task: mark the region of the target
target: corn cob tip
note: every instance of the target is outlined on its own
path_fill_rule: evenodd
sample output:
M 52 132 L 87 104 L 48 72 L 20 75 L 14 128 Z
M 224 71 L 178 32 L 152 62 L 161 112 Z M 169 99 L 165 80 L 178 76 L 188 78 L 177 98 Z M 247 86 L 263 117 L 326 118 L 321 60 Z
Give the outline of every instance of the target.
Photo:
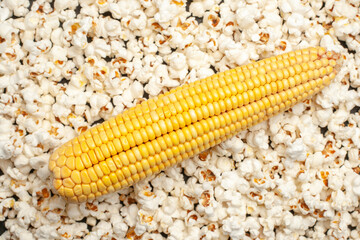
M 337 53 L 318 47 L 294 51 L 235 68 L 198 81 L 183 85 L 157 97 L 143 102 L 111 119 L 90 129 L 57 149 L 50 157 L 49 168 L 53 175 L 52 183 L 57 192 L 67 200 L 71 202 L 83 202 L 93 200 L 97 197 L 122 189 L 195 155 L 235 135 L 245 129 L 291 107 L 318 92 L 325 86 L 329 84 L 341 67 L 343 56 Z
M 318 60 L 325 58 L 326 59 L 329 61 L 329 65 L 333 67 L 334 69 L 333 73 L 336 75 L 340 70 L 343 65 L 344 61 L 346 58 L 346 56 L 342 54 L 331 50 L 332 51 L 328 51 L 324 48 L 321 48 L 325 50 L 323 52 L 321 51 L 318 56 Z

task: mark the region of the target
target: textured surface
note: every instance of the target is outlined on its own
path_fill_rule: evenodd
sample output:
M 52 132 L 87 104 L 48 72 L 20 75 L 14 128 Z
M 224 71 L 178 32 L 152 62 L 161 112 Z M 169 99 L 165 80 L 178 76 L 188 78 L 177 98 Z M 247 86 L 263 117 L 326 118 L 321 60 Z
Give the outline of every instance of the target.
M 34 0 L 31 7 L 28 0 L 0 0 L 0 70 L 1 74 L 0 117 L 0 238 L 6 240 L 29 239 L 82 239 L 87 240 L 110 239 L 174 240 L 283 239 L 360 239 L 360 113 L 360 17 L 360 1 L 349 0 L 331 1 L 273 1 L 169 0 L 58 0 L 52 1 Z M 345 56 L 343 66 L 331 84 L 313 97 L 303 101 L 286 111 L 241 132 L 234 137 L 132 186 L 81 204 L 66 202 L 54 189 L 48 165 L 51 154 L 60 146 L 90 128 L 147 99 L 152 98 L 177 86 L 258 60 L 310 46 L 321 46 Z
M 233 136 L 241 131 L 278 113 L 288 109 L 295 104 L 318 92 L 332 80 L 336 74 L 334 70 L 340 55 L 327 51 L 323 48 L 308 48 L 270 58 L 223 72 L 195 82 L 181 86 L 155 98 L 148 100 L 85 132 L 57 149 L 50 158 L 49 167 L 54 176 L 53 183 L 59 194 L 72 202 L 82 202 L 94 199 L 99 196 L 119 190 L 135 183 L 145 178 L 209 148 Z

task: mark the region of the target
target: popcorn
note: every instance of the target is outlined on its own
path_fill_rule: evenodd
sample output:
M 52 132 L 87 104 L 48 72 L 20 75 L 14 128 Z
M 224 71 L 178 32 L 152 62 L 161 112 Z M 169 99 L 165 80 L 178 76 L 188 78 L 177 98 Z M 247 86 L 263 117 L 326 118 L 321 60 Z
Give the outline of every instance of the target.
M 15 200 L 12 198 L 8 198 L 4 199 L 0 205 L 2 207 L 3 211 L 0 216 L 1 221 L 4 221 L 6 216 L 7 216 L 9 212 L 10 211 L 8 210 L 14 206 Z
M 309 25 L 309 21 L 304 18 L 302 14 L 296 13 L 292 13 L 287 19 L 286 24 L 289 30 L 290 35 L 291 34 L 295 34 L 295 36 L 299 36 L 301 33 L 301 31 L 306 29 Z
M 244 176 L 253 174 L 258 172 L 261 171 L 262 164 L 261 163 L 259 160 L 251 158 L 247 158 L 243 160 L 245 161 L 240 162 L 239 167 L 239 169 Z
M 37 26 L 39 24 L 40 18 L 39 14 L 35 12 L 31 12 L 25 16 L 24 21 L 26 30 L 34 30 Z
M 163 0 L 155 0 L 155 4 L 158 9 L 158 14 L 157 12 L 154 16 L 155 21 L 159 23 L 166 23 L 168 22 L 181 12 L 182 8 L 181 6 L 185 7 L 184 3 L 181 1 L 179 1 L 179 7 L 175 2 L 171 2 Z
M 240 193 L 245 193 L 249 188 L 249 183 L 244 179 L 238 176 L 237 175 L 234 171 L 230 171 L 232 172 L 226 172 L 222 174 L 221 185 L 224 189 L 236 189 L 240 191 Z
M 1 7 L 0 8 L 0 22 L 3 22 L 10 17 L 10 10 L 9 8 Z
M 268 136 L 266 135 L 264 130 L 258 130 L 260 131 L 255 131 L 249 134 L 248 138 L 250 141 L 249 140 L 249 145 L 251 145 L 255 147 L 257 147 L 261 149 L 267 150 L 268 148 Z M 235 145 L 239 146 L 238 144 Z
M 19 226 L 24 228 L 34 221 L 35 221 L 36 215 L 36 210 L 35 208 L 30 206 L 25 202 L 20 202 L 22 203 L 15 203 L 14 208 L 15 211 L 17 211 L 17 221 L 19 225 Z
M 151 77 L 148 83 L 144 88 L 145 91 L 151 96 L 155 96 L 159 94 L 161 90 L 162 86 L 159 79 L 154 77 Z
M 39 239 L 55 239 L 60 237 L 56 231 L 56 227 L 55 226 L 51 226 L 45 225 L 40 227 L 36 230 L 35 237 Z
M 150 232 L 154 231 L 157 227 L 157 223 L 154 221 L 152 220 L 154 219 L 152 215 L 144 211 L 140 210 L 138 213 L 138 221 L 134 230 L 136 235 L 140 236 L 146 232 L 144 231 Z
M 138 203 L 142 205 L 142 209 L 150 211 L 153 211 L 157 209 L 161 203 L 162 201 L 161 196 L 156 195 L 156 193 L 150 192 L 147 190 L 143 190 L 139 195 L 139 199 Z
M 112 228 L 115 234 L 119 237 L 123 238 L 125 235 L 127 231 L 128 227 L 123 221 L 120 215 L 114 215 L 112 216 L 111 217 L 111 221 L 113 228 Z
M 132 30 L 141 30 L 145 28 L 146 26 L 146 16 L 144 12 L 139 10 L 135 10 L 132 14 L 132 18 L 130 20 L 129 29 Z M 124 20 L 126 19 L 125 17 Z
M 233 239 L 241 239 L 245 237 L 245 233 L 243 220 L 239 217 L 233 216 L 226 219 L 222 222 L 223 225 L 222 230 L 227 234 Z
M 14 1 L 9 0 L 5 0 L 4 3 L 5 7 L 9 9 L 10 10 L 14 11 L 14 15 L 17 16 L 23 16 L 28 12 L 28 8 L 30 4 L 29 1 L 24 0 Z
M 70 234 L 75 237 L 80 237 L 80 238 L 84 236 L 88 233 L 87 226 L 85 223 L 75 223 L 70 225 L 64 224 L 65 225 L 60 225 L 60 228 L 57 230 L 62 237 L 69 237 Z
M 192 1 L 190 5 L 189 10 L 192 14 L 193 16 L 198 17 L 202 17 L 205 12 L 204 6 L 203 6 L 204 4 L 202 2 L 198 1 Z
M 111 228 L 111 224 L 107 222 L 103 221 L 101 221 L 94 227 L 94 231 L 92 232 L 94 236 L 94 239 L 96 239 L 100 238 L 105 237 L 111 234 L 112 232 Z
M 15 150 L 15 149 L 12 143 L 11 145 L 10 138 L 13 132 L 12 124 L 11 121 L 1 117 L 0 120 L 1 125 L 2 127 L 0 131 L 1 135 L 0 140 L 0 158 L 3 159 L 9 159 L 13 154 Z
M 104 37 L 104 38 L 117 36 L 122 34 L 120 21 L 112 19 L 108 17 L 106 18 L 100 18 L 98 22 L 96 24 L 96 28 L 95 33 L 97 36 L 98 37 Z
M 6 232 L 0 235 L 5 239 L 164 239 L 246 239 L 267 238 L 271 239 L 310 238 L 316 239 L 335 238 L 358 238 L 357 224 L 360 218 L 357 210 L 360 193 L 359 164 L 360 130 L 357 109 L 359 105 L 359 43 L 360 23 L 357 17 L 359 5 L 358 1 L 327 1 L 324 7 L 321 1 L 306 2 L 297 0 L 285 1 L 249 1 L 245 2 L 212 0 L 198 1 L 129 0 L 123 1 L 55 1 L 53 7 L 45 1 L 34 1 L 30 10 L 28 0 L 11 1 L 7 0 L 0 4 L 0 87 L 4 90 L 0 95 L 0 168 L 2 172 L 0 179 L 0 219 L 5 222 Z M 46 160 L 54 149 L 87 129 L 100 119 L 107 119 L 140 102 L 178 86 L 251 61 L 305 47 L 320 45 L 344 55 L 344 67 L 339 72 L 335 81 L 312 99 L 298 104 L 288 111 L 253 127 L 209 150 L 132 187 L 88 203 L 79 205 L 66 203 L 53 192 Z
M 54 6 L 55 8 L 55 10 L 59 11 L 64 10 L 68 8 L 71 9 L 75 9 L 78 4 L 78 1 L 74 1 L 66 0 L 68 1 L 55 0 Z
M 86 47 L 85 51 L 85 55 L 88 56 L 93 56 L 91 55 L 99 56 L 103 58 L 110 55 L 110 53 L 111 47 L 102 39 L 95 39 Z
M 343 0 L 341 1 L 335 1 L 333 7 L 332 15 L 338 17 L 343 16 L 349 19 L 351 19 L 355 18 L 357 13 L 358 13 L 358 9 L 353 5 L 350 4 Z
M 255 19 L 258 18 L 258 12 L 255 5 L 247 5 L 239 7 L 236 11 L 236 21 L 238 25 L 241 29 L 247 29 L 251 27 L 255 24 Z
M 352 186 L 354 194 L 357 194 L 355 195 L 360 196 L 360 175 L 356 175 L 358 176 L 355 176 L 352 182 Z
M 121 1 L 117 3 L 110 3 L 109 8 L 110 11 L 114 17 L 115 18 L 120 18 L 125 17 L 129 15 L 134 11 L 140 8 L 140 3 L 136 1 L 126 0 L 125 1 Z
M 78 48 L 82 49 L 86 48 L 88 44 L 86 36 L 87 33 L 90 29 L 92 22 L 91 18 L 87 17 L 79 21 L 72 20 L 64 22 L 64 30 L 62 36 L 66 41 L 71 41 L 72 44 Z
M 188 67 L 186 63 L 186 58 L 184 54 L 182 53 L 174 53 L 169 56 L 170 67 L 170 76 L 171 78 L 175 78 L 184 79 L 188 72 Z
M 316 220 L 312 217 L 308 217 L 294 216 L 290 213 L 287 213 L 283 221 L 286 227 L 287 228 L 283 231 L 288 234 L 289 234 L 292 232 L 299 232 L 304 231 L 309 228 L 309 227 L 314 225 Z
M 298 139 L 293 142 L 294 143 L 289 143 L 286 150 L 286 154 L 288 158 L 289 159 L 293 161 L 304 161 L 306 158 L 306 147 L 303 142 L 299 139 Z

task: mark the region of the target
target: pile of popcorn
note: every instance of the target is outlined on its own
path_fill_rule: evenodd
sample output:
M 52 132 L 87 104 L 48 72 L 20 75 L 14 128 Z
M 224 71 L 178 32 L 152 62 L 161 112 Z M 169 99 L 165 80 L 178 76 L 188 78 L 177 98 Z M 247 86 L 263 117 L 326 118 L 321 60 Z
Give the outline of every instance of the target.
M 248 0 L 244 1 L 222 0 L 36 0 L 2 0 L 0 6 L 0 224 L 5 231 L 0 232 L 0 238 L 5 240 L 60 239 L 154 239 L 187 240 L 198 239 L 360 239 L 360 223 L 360 0 Z M 344 65 L 335 81 L 318 95 L 295 106 L 287 112 L 272 118 L 201 154 L 132 187 L 100 198 L 91 203 L 69 204 L 56 195 L 49 179 L 48 160 L 52 151 L 78 134 L 138 103 L 182 84 L 206 77 L 214 73 L 274 55 L 310 46 L 319 45 L 343 54 L 345 58 Z

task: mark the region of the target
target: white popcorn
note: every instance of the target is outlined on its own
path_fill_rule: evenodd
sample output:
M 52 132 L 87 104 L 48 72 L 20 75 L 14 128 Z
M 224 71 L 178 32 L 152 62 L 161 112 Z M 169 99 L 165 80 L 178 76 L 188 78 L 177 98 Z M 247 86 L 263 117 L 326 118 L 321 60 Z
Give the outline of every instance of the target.
M 307 229 L 311 226 L 313 226 L 316 220 L 314 218 L 310 217 L 293 216 L 291 215 L 293 214 L 289 213 L 284 216 L 284 220 L 283 220 L 286 227 L 285 231 L 286 233 L 290 233 L 296 231 L 303 231 Z
M 188 72 L 185 55 L 182 53 L 174 53 L 169 56 L 170 67 L 170 77 L 173 78 L 177 78 L 184 79 L 186 75 Z
M 0 8 L 0 21 L 3 22 L 10 17 L 10 10 L 9 8 L 1 7 Z
M 252 27 L 253 24 L 255 24 L 255 18 L 259 18 L 258 17 L 259 12 L 257 10 L 255 5 L 247 5 L 239 7 L 236 11 L 236 21 L 237 23 L 241 29 L 247 29 L 251 27 Z
M 189 9 L 193 16 L 198 17 L 202 17 L 205 12 L 204 4 L 202 2 L 198 1 L 192 1 L 190 5 L 190 8 Z
M 159 11 L 159 12 L 154 15 L 154 18 L 156 22 L 161 23 L 166 23 L 168 22 L 181 12 L 181 11 L 177 5 L 171 2 L 163 0 L 154 0 L 155 4 Z
M 322 95 L 317 96 L 316 100 L 318 104 L 325 108 L 333 107 L 333 106 L 345 101 L 346 98 L 351 98 L 355 97 L 355 93 L 352 91 L 348 92 L 346 86 L 340 83 L 334 83 L 331 88 L 329 87 L 324 89 L 324 91 Z M 332 95 L 331 99 L 328 94 L 332 94 Z
M 300 35 L 302 30 L 306 29 L 307 25 L 308 27 L 308 22 L 301 14 L 297 13 L 292 13 L 288 18 L 286 22 L 290 34 L 294 34 L 297 36 L 299 36 Z
M 40 227 L 36 230 L 35 237 L 38 239 L 56 239 L 60 237 L 56 231 L 56 227 L 55 226 L 51 226 L 45 225 Z
M 55 0 L 55 1 L 54 5 L 56 10 L 60 11 L 66 9 L 66 8 L 73 9 L 78 5 L 78 1 L 74 1 L 66 0 L 68 1 Z
M 40 20 L 40 18 L 39 14 L 38 14 L 34 12 L 31 12 L 25 16 L 24 21 L 26 30 L 34 30 L 37 26 Z
M 234 216 L 233 216 L 226 219 L 222 222 L 223 226 L 222 227 L 223 231 L 229 235 L 232 239 L 243 239 L 245 236 L 244 223 L 242 218 Z
M 221 185 L 224 189 L 237 189 L 242 193 L 246 192 L 247 191 L 249 187 L 249 183 L 244 179 L 240 177 L 233 171 L 229 172 L 226 172 L 222 174 Z
M 98 239 L 104 236 L 110 235 L 112 231 L 111 228 L 111 223 L 106 222 L 104 221 L 100 221 L 94 228 L 93 234 L 97 237 L 93 239 Z
M 89 30 L 91 26 L 91 18 L 87 17 L 79 21 L 70 20 L 72 21 L 66 21 L 64 24 L 64 29 L 63 36 L 67 41 L 71 41 L 72 44 L 77 47 L 81 49 L 82 49 L 86 48 L 88 44 L 87 40 L 86 35 Z
M 16 237 L 22 240 L 23 239 L 35 240 L 35 238 L 34 238 L 32 233 L 24 228 L 19 226 L 15 223 L 13 223 L 11 227 L 12 231 Z
M 6 232 L 0 236 L 5 239 L 122 239 L 126 238 L 159 239 L 258 239 L 293 239 L 358 238 L 357 224 L 359 217 L 356 209 L 360 192 L 358 172 L 360 139 L 359 116 L 356 110 L 359 105 L 359 42 L 360 25 L 358 0 L 327 1 L 324 7 L 322 1 L 262 1 L 250 0 L 246 2 L 213 0 L 175 1 L 153 0 L 126 0 L 122 1 L 102 0 L 55 1 L 53 6 L 43 0 L 32 3 L 31 9 L 27 0 L 7 1 L 0 3 L 0 86 L 4 91 L 0 95 L 0 167 L 3 174 L 0 178 L 1 221 L 5 221 Z M 84 204 L 69 204 L 57 195 L 51 184 L 47 162 L 53 150 L 90 126 L 98 119 L 107 119 L 140 102 L 176 87 L 252 61 L 317 44 L 344 55 L 344 64 L 333 83 L 312 99 L 301 102 L 289 110 L 247 130 L 209 150 L 134 186 Z
M 139 195 L 140 199 L 137 201 L 142 205 L 142 209 L 147 210 L 156 210 L 159 206 L 161 202 L 161 197 L 153 193 L 146 190 L 143 190 Z
M 125 17 L 131 14 L 135 10 L 140 8 L 140 3 L 136 1 L 126 0 L 125 1 L 121 1 L 117 3 L 111 3 L 109 6 L 109 8 L 114 17 L 117 18 Z
M 235 44 L 237 45 L 233 46 L 235 47 L 225 51 L 225 54 L 230 61 L 236 61 L 234 62 L 238 65 L 242 65 L 246 63 L 249 59 L 249 55 L 246 50 L 241 47 L 242 46 Z
M 0 216 L 1 221 L 4 221 L 6 216 L 8 215 L 9 209 L 13 207 L 15 202 L 13 198 L 8 198 L 4 199 L 0 205 L 2 207 L 3 211 Z
M 87 229 L 87 225 L 84 223 L 75 223 L 71 224 L 68 224 L 60 225 L 60 229 L 58 229 L 58 231 L 60 234 L 61 235 L 65 235 L 65 236 L 70 234 L 70 233 L 74 236 L 81 236 L 79 237 L 85 236 L 88 231 Z
M 136 11 L 132 12 L 132 15 L 129 21 L 130 21 L 129 28 L 129 29 L 134 30 L 143 30 L 146 26 L 146 22 L 147 18 L 144 12 L 139 10 L 134 10 Z M 126 18 L 124 18 L 123 21 L 126 21 Z
M 30 40 L 26 40 L 24 43 L 24 47 L 30 54 L 32 58 L 33 58 L 40 55 L 42 53 L 49 51 L 49 50 L 51 47 L 51 42 L 48 40 L 43 40 L 36 42 L 34 42 Z
M 307 156 L 306 155 L 306 147 L 302 141 L 300 140 L 302 139 L 298 139 L 293 142 L 294 143 L 289 143 L 286 149 L 287 158 L 293 161 L 304 161 Z
M 352 182 L 352 186 L 354 194 L 358 195 L 359 197 L 360 195 L 360 175 L 358 175 L 354 177 Z
M 111 218 L 111 222 L 113 226 L 113 228 L 112 228 L 115 234 L 120 237 L 124 237 L 127 231 L 128 227 L 123 221 L 120 215 L 112 215 Z
M 239 170 L 241 171 L 243 175 L 248 175 L 255 174 L 261 170 L 262 165 L 260 161 L 256 159 L 248 158 L 247 158 L 243 160 L 245 161 L 240 162 L 239 166 Z
M 155 230 L 158 227 L 156 221 L 155 223 L 154 219 L 152 215 L 144 211 L 140 210 L 138 213 L 138 221 L 135 228 L 135 234 L 139 236 L 145 233 L 145 231 L 146 231 L 150 232 Z
M 216 162 L 216 166 L 221 170 L 225 172 L 228 171 L 232 171 L 230 170 L 234 168 L 234 163 L 229 159 L 225 157 L 222 157 L 218 158 Z
M 295 186 L 294 180 L 290 179 L 292 180 L 288 179 L 285 183 L 285 181 L 281 179 L 281 181 L 279 178 L 278 183 L 279 187 L 278 188 L 279 193 L 286 199 L 289 199 L 295 195 L 296 189 L 296 184 Z
M 249 145 L 260 148 L 261 149 L 267 150 L 268 148 L 268 137 L 265 132 L 264 130 L 258 130 L 260 131 L 256 131 L 249 133 L 248 139 L 250 140 L 249 143 Z
M 24 16 L 28 11 L 29 3 L 30 5 L 29 1 L 22 0 L 14 1 L 9 0 L 5 0 L 4 2 L 5 6 L 6 7 L 13 11 L 15 16 Z
M 104 94 L 98 93 L 96 93 L 92 95 L 89 102 L 90 102 L 90 107 L 91 105 L 92 109 L 94 115 L 100 111 L 100 109 L 108 104 L 110 100 L 110 97 Z
M 237 137 L 234 137 L 230 139 L 221 143 L 220 146 L 224 149 L 228 150 L 235 154 L 240 152 L 245 149 L 244 148 L 243 143 L 241 139 Z
M 134 204 L 131 205 L 127 207 L 123 208 L 123 210 L 121 214 L 124 218 L 124 221 L 130 226 L 134 226 L 136 222 L 137 213 L 138 211 L 138 207 Z
M 148 83 L 145 87 L 144 89 L 149 95 L 154 96 L 158 95 L 160 92 L 162 88 L 162 86 L 159 79 L 154 77 L 151 77 Z
M 190 68 L 200 69 L 200 68 L 204 67 L 208 67 L 211 60 L 209 55 L 208 55 L 196 48 L 190 47 L 186 49 L 186 55 L 188 60 L 188 64 Z
M 268 26 L 276 28 L 278 27 L 282 20 L 281 19 L 278 12 L 274 10 L 274 11 L 265 12 L 264 15 L 264 19 L 262 19 L 259 23 L 260 26 Z
M 14 207 L 17 212 L 18 210 L 17 216 L 17 220 L 18 224 L 22 227 L 26 227 L 36 219 L 36 210 L 35 208 L 30 206 L 25 202 L 20 202 L 22 203 L 15 203 L 15 205 Z
M 198 69 L 196 73 L 198 78 L 201 79 L 207 78 L 208 77 L 214 74 L 214 71 L 212 69 L 208 68 L 201 68 L 199 69 Z
M 105 40 L 96 38 L 89 44 L 87 46 L 85 50 L 85 55 L 88 56 L 93 56 L 93 55 L 102 57 L 103 58 L 104 58 L 109 55 L 110 55 L 111 48 L 110 45 L 107 44 Z
M 16 180 L 24 181 L 27 178 L 26 175 L 22 174 L 18 169 L 14 168 L 8 168 L 6 172 L 10 177 Z
M 210 12 L 206 12 L 204 15 L 203 20 L 204 25 L 215 30 L 218 30 L 222 28 L 223 26 L 223 22 L 221 18 L 216 15 L 218 14 L 214 15 L 214 14 Z
M 350 19 L 355 18 L 357 13 L 358 13 L 358 8 L 357 8 L 353 5 L 350 4 L 343 0 L 341 1 L 335 1 L 334 4 L 332 14 L 334 16 L 340 17 L 341 16 L 345 16 L 345 17 Z
M 78 220 L 82 219 L 82 215 L 80 211 L 80 209 L 78 205 L 79 204 L 68 204 L 66 209 L 67 215 L 76 220 Z

